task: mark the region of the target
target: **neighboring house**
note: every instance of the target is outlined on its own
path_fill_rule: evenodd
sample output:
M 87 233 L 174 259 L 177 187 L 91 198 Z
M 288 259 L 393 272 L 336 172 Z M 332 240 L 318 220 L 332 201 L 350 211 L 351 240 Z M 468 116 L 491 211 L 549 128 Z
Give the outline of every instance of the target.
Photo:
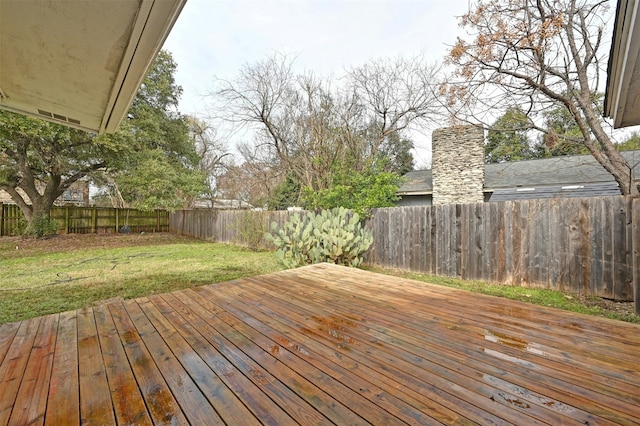
M 71 205 L 86 207 L 90 206 L 89 189 L 88 181 L 80 180 L 73 183 L 70 188 L 63 193 L 54 203 L 55 206 Z M 0 203 L 9 204 L 15 204 L 8 193 L 5 191 L 0 189 Z M 21 189 L 17 190 L 28 203 L 29 199 Z
M 604 106 L 606 116 L 613 118 L 615 128 L 631 126 L 640 124 L 640 4 L 635 0 L 618 0 L 615 22 L 609 58 L 607 74 L 607 82 Z
M 250 204 L 242 200 L 230 199 L 217 199 L 211 200 L 205 199 L 195 200 L 193 208 L 196 209 L 210 209 L 229 210 L 242 209 L 246 210 L 255 208 Z
M 485 201 L 501 201 L 544 198 L 569 197 L 608 196 L 621 195 L 618 185 L 610 174 L 590 155 L 552 157 L 546 159 L 485 164 L 484 197 Z M 407 181 L 400 187 L 397 193 L 401 196 L 399 206 L 424 205 L 432 205 L 433 195 L 432 170 L 421 170 L 407 173 L 403 176 Z M 622 152 L 622 154 L 634 168 L 634 175 L 640 178 L 640 150 Z

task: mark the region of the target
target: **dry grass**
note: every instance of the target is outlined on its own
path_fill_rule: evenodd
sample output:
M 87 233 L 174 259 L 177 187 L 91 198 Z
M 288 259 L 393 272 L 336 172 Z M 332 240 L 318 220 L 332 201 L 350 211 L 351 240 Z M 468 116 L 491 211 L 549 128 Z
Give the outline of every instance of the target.
M 282 269 L 271 252 L 255 252 L 238 247 L 190 239 L 170 234 L 117 235 L 69 235 L 57 236 L 47 240 L 24 240 L 13 238 L 0 238 L 0 323 L 15 321 L 31 317 L 85 307 L 113 297 L 131 298 L 271 272 Z

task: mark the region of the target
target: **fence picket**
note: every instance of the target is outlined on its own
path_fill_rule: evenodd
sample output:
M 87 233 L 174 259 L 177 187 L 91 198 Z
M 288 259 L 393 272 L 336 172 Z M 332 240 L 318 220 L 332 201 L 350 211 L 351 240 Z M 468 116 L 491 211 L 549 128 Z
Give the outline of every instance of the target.
M 122 209 L 91 207 L 67 206 L 54 206 L 51 210 L 50 216 L 57 221 L 58 233 L 109 233 L 118 232 L 123 225 L 128 225 L 131 232 L 169 232 L 169 213 L 163 210 L 149 211 L 142 211 L 134 209 Z M 25 217 L 17 205 L 0 203 L 1 215 L 0 236 L 19 235 L 20 222 Z
M 631 214 L 633 209 L 638 210 L 638 201 L 621 197 L 612 197 L 536 200 L 460 205 L 422 206 L 376 209 L 366 223 L 374 235 L 374 244 L 365 257 L 366 264 L 424 273 L 525 285 L 532 285 L 622 300 L 633 300 L 634 277 L 633 268 L 638 269 L 637 252 L 639 246 L 640 213 Z M 173 232 L 229 243 L 235 242 L 235 224 L 240 211 L 183 211 L 170 214 L 170 227 Z M 291 212 L 260 212 L 265 222 L 283 224 Z

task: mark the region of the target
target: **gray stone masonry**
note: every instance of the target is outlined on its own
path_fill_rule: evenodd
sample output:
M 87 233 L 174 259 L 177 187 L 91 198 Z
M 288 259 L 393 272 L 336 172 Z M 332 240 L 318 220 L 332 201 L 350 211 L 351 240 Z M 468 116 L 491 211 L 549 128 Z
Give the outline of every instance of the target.
M 484 129 L 479 126 L 456 126 L 434 130 L 432 136 L 432 144 L 433 154 L 432 165 L 433 187 L 433 205 L 447 204 L 480 203 L 484 201 L 483 190 L 485 173 L 484 162 Z

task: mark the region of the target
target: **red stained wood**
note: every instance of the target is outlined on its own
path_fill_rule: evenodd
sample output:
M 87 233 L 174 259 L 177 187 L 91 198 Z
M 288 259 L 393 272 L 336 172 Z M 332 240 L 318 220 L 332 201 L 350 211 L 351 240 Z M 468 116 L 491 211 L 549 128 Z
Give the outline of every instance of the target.
M 58 325 L 58 333 L 53 362 L 53 370 L 50 384 L 46 415 L 45 416 L 45 424 L 50 425 L 80 425 L 78 360 L 77 343 L 77 317 L 75 311 L 60 314 Z
M 94 308 L 94 312 L 102 354 L 116 417 L 121 424 L 151 425 L 152 423 L 124 350 L 123 345 L 116 329 L 110 313 L 105 306 Z
M 18 330 L 14 337 L 5 357 L 0 367 L 0 424 L 7 424 L 14 406 L 15 401 L 33 345 L 41 321 L 41 317 L 21 322 Z M 13 334 L 13 330 L 9 331 Z
M 0 424 L 278 424 L 616 424 L 640 423 L 640 326 L 535 306 L 358 270 L 324 264 L 54 315 L 0 326 Z M 475 241 L 456 237 L 449 240 L 451 245 L 474 246 Z M 417 249 L 402 261 L 412 265 L 424 255 Z M 475 267 L 470 259 L 460 258 L 460 270 Z M 459 209 L 460 222 L 474 211 Z M 488 229 L 504 224 L 489 222 Z M 445 234 L 434 237 L 445 242 Z
M 78 355 L 80 411 L 82 424 L 115 424 L 115 419 L 107 377 L 96 326 L 93 309 L 89 308 L 77 311 L 78 345 Z
M 53 354 L 55 349 L 58 320 L 58 315 L 51 315 L 43 318 L 35 338 L 28 362 L 25 369 L 9 423 L 18 425 L 22 424 L 43 425 L 47 401 L 48 391 L 53 361 Z

